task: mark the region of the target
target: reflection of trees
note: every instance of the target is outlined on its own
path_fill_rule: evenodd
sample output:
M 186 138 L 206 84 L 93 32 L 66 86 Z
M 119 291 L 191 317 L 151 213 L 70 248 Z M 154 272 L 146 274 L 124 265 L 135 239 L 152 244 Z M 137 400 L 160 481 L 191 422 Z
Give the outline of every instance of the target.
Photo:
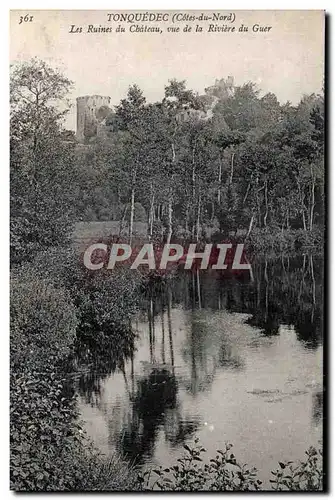
M 171 312 L 172 306 L 172 293 L 169 286 L 160 289 L 156 286 L 154 290 L 146 290 L 146 306 L 148 322 L 149 346 L 149 357 L 150 361 L 144 369 L 149 371 L 148 375 L 143 376 L 135 383 L 133 364 L 131 364 L 131 386 L 128 380 L 125 370 L 121 368 L 124 378 L 126 390 L 129 397 L 129 401 L 118 414 L 113 413 L 113 420 L 109 419 L 108 424 L 111 444 L 117 442 L 117 448 L 129 459 L 141 463 L 145 457 L 151 456 L 160 430 L 164 431 L 165 439 L 173 446 L 182 442 L 193 434 L 198 426 L 198 421 L 193 418 L 188 418 L 182 415 L 177 401 L 178 386 L 174 370 L 175 359 Z M 159 335 L 159 322 L 161 326 L 161 335 Z
M 160 430 L 164 430 L 165 438 L 172 446 L 177 445 L 190 437 L 196 430 L 198 426 L 198 420 L 183 418 L 180 411 L 177 400 L 178 385 L 175 376 L 168 370 L 164 368 L 153 368 L 149 374 L 138 380 L 135 392 L 132 396 L 132 402 L 121 416 L 121 422 L 109 421 L 110 441 L 114 444 L 116 440 L 118 450 L 130 460 L 141 464 L 145 458 L 152 456 L 157 438 Z M 122 429 L 120 433 L 120 422 Z
M 170 356 L 173 373 L 174 373 L 174 354 L 173 341 L 172 328 L 171 313 L 172 297 L 171 290 L 169 287 L 168 292 L 168 303 L 167 307 L 168 321 L 169 344 L 170 352 Z
M 323 391 L 319 391 L 313 394 L 312 405 L 312 419 L 315 424 L 319 423 L 323 416 Z
M 188 392 L 194 395 L 203 391 L 208 391 L 214 380 L 217 367 L 240 369 L 244 366 L 241 360 L 237 355 L 235 350 L 221 330 L 212 330 L 205 319 L 196 311 L 192 311 L 189 322 L 190 328 L 189 332 L 186 337 L 182 351 L 183 359 L 190 368 L 190 378 L 183 377 L 183 384 Z
M 212 358 L 207 351 L 208 333 L 207 324 L 199 319 L 195 313 L 191 313 L 190 322 L 190 333 L 187 334 L 182 354 L 185 361 L 190 368 L 190 376 L 187 380 L 184 376 L 183 383 L 187 391 L 194 395 L 201 391 L 207 390 L 213 382 L 215 373 L 215 365 Z
M 171 316 L 172 300 L 172 296 L 170 288 L 168 286 L 161 295 L 159 301 L 155 300 L 152 296 L 149 297 L 148 302 L 147 316 L 148 320 L 149 332 L 150 363 L 156 363 L 156 355 L 155 353 L 156 345 L 159 341 L 155 334 L 156 330 L 155 324 L 156 318 L 156 314 L 160 316 L 162 330 L 161 341 L 161 362 L 164 366 L 168 358 L 166 351 L 166 342 L 168 342 L 169 355 L 169 361 L 172 368 L 172 372 L 174 372 L 174 351 Z M 165 333 L 164 314 L 165 305 L 167 310 L 167 314 L 168 338 L 166 339 Z M 156 306 L 158 301 L 158 307 Z
M 198 429 L 200 420 L 194 416 L 182 415 L 178 406 L 177 405 L 176 411 L 172 412 L 168 410 L 165 416 L 164 427 L 165 435 L 167 439 L 172 446 L 177 446 L 185 442 L 185 440 L 190 439 Z
M 202 300 L 208 308 L 208 293 L 210 289 L 210 299 L 217 307 L 218 303 L 218 296 L 222 297 L 219 281 L 214 281 L 211 275 L 208 280 L 206 273 L 201 274 L 198 269 L 196 273 L 186 273 L 171 283 L 167 283 L 165 289 L 160 290 L 160 296 L 155 300 L 149 295 L 148 319 L 149 323 L 150 357 L 152 363 L 158 360 L 151 354 L 155 351 L 155 347 L 152 343 L 153 336 L 151 332 L 155 331 L 155 310 L 159 314 L 162 326 L 161 347 L 161 362 L 165 364 L 167 358 L 171 364 L 171 369 L 174 374 L 174 351 L 171 314 L 172 301 L 182 300 L 191 306 L 192 312 L 189 320 L 190 330 L 187 334 L 182 353 L 184 360 L 190 368 L 189 378 L 182 377 L 181 382 L 188 392 L 195 395 L 199 392 L 208 390 L 214 379 L 217 366 L 236 369 L 241 369 L 242 363 L 228 342 L 227 338 L 220 333 L 219 337 L 210 330 L 206 322 L 201 319 L 197 312 L 202 309 Z M 169 357 L 166 357 L 166 332 L 168 335 Z M 168 331 L 165 330 L 164 315 L 165 306 L 166 310 Z M 233 293 L 235 289 L 231 288 L 227 291 Z M 157 308 L 157 304 L 161 306 L 161 309 Z
M 247 322 L 251 325 L 261 329 L 264 334 L 269 336 L 278 334 L 280 324 L 293 324 L 299 340 L 303 341 L 306 346 L 314 348 L 320 343 L 322 335 L 322 306 L 323 302 L 322 289 L 322 260 L 306 255 L 293 257 L 283 256 L 279 259 L 273 260 L 266 259 L 256 261 L 252 264 L 254 281 L 245 280 L 243 276 L 229 277 L 208 272 L 200 273 L 200 278 L 193 273 L 184 273 L 174 283 L 172 291 L 174 303 L 183 303 L 186 308 L 198 309 L 200 304 L 203 309 L 226 309 L 233 312 L 246 313 L 251 316 Z M 185 299 L 185 289 L 187 289 L 189 299 Z
M 78 386 L 79 394 L 85 399 L 86 403 L 93 405 L 99 405 L 101 394 L 101 381 L 107 377 L 118 369 L 122 370 L 126 359 L 133 358 L 135 336 L 130 327 L 128 329 L 124 327 L 122 332 L 104 332 L 98 331 L 93 335 L 82 336 L 76 347 L 75 357 L 76 363 L 79 368 Z M 115 339 L 117 333 L 118 340 Z
M 131 420 L 123 430 L 119 436 L 119 449 L 130 459 L 135 459 L 140 463 L 142 456 L 147 456 L 152 454 L 158 431 L 164 422 L 166 410 L 175 410 L 177 402 L 177 384 L 174 376 L 167 369 L 153 369 L 148 377 L 143 378 L 137 382 L 137 387 L 131 411 Z
M 317 259 L 306 256 L 299 259 L 285 257 L 276 261 L 266 260 L 253 263 L 254 282 L 247 282 L 237 278 L 226 279 L 208 272 L 183 273 L 169 281 L 156 283 L 144 291 L 143 308 L 148 319 L 149 361 L 145 374 L 136 380 L 134 370 L 134 335 L 130 330 L 119 334 L 117 343 L 114 336 L 97 331 L 95 335 L 83 340 L 76 353 L 77 364 L 89 367 L 79 378 L 79 392 L 89 403 L 98 405 L 108 420 L 109 441 L 127 456 L 139 462 L 152 454 L 160 432 L 164 433 L 165 439 L 173 446 L 181 443 L 195 432 L 199 424 L 197 420 L 182 413 L 177 399 L 178 385 L 195 396 L 198 392 L 209 390 L 218 367 L 226 369 L 242 369 L 244 364 L 236 353 L 236 348 L 221 329 L 211 328 L 206 319 L 207 310 L 225 309 L 229 311 L 250 314 L 249 323 L 261 329 L 266 336 L 278 334 L 280 324 L 293 324 L 299 340 L 309 347 L 316 347 L 321 339 L 322 315 L 322 274 L 320 264 Z M 173 334 L 172 314 L 173 304 L 181 304 L 188 310 L 189 318 L 185 341 L 182 347 L 181 354 L 189 369 L 187 376 L 177 380 L 175 375 L 176 339 Z M 125 398 L 111 408 L 101 408 L 100 399 L 100 382 L 117 369 L 123 373 L 125 389 L 129 399 Z M 322 411 L 322 395 L 316 394 L 313 399 L 313 418 L 319 419 Z M 126 359 L 130 359 L 128 377 L 124 366 Z

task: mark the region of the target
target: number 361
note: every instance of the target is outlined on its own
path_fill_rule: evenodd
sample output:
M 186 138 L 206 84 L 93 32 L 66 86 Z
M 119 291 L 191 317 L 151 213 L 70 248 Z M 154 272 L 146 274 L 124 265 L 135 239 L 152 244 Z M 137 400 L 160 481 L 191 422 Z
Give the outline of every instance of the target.
M 24 15 L 26 16 L 20 16 L 19 24 L 28 22 L 32 22 L 33 20 L 33 16 L 29 15 Z

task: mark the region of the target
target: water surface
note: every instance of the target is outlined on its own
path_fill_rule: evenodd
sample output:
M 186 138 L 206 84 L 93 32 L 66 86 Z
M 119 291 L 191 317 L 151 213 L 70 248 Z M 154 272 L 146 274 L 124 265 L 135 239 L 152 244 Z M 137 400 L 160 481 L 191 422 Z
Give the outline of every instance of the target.
M 322 426 L 322 262 L 306 255 L 292 259 L 284 258 L 273 261 L 260 261 L 253 264 L 253 279 L 226 279 L 207 272 L 180 274 L 166 287 L 150 290 L 143 299 L 141 310 L 132 323 L 138 335 L 133 356 L 118 361 L 112 369 L 95 370 L 82 376 L 79 384 L 80 408 L 88 433 L 103 452 L 119 451 L 137 464 L 158 464 L 166 466 L 173 464 L 182 452 L 183 445 L 198 437 L 211 456 L 227 442 L 233 443 L 235 455 L 243 462 L 257 467 L 262 480 L 267 483 L 271 471 L 279 461 L 302 459 L 309 445 L 320 446 Z M 106 352 L 106 358 L 113 357 L 113 352 Z

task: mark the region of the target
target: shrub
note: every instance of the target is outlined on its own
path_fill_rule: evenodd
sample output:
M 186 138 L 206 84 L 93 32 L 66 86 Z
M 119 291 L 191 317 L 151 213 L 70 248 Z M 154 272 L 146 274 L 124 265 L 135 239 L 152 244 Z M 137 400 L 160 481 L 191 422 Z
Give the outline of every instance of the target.
M 79 422 L 76 401 L 72 391 L 66 390 L 67 381 L 50 368 L 42 372 L 25 370 L 19 374 L 12 374 L 11 381 L 11 467 L 10 471 L 11 489 L 18 491 L 58 491 L 123 490 L 135 488 L 134 482 L 135 478 L 131 470 L 127 468 L 124 462 L 116 457 L 107 459 L 96 451 L 85 435 Z
M 49 369 L 45 369 L 41 372 L 36 370 L 28 370 L 24 366 L 22 371 L 11 373 L 11 408 L 10 414 L 11 436 L 11 488 L 20 491 L 44 490 L 52 489 L 56 484 L 61 485 L 65 477 L 64 473 L 67 462 L 65 455 L 73 448 L 76 437 L 76 428 L 74 424 L 75 400 L 65 399 L 62 394 L 63 384 L 61 378 Z
M 296 464 L 291 461 L 285 462 L 279 462 L 280 468 L 275 471 L 271 471 L 274 478 L 270 480 L 273 489 L 277 491 L 322 491 L 323 485 L 322 450 L 317 451 L 314 447 L 310 447 L 305 453 L 307 455 L 307 459 Z
M 224 450 L 217 450 L 217 455 L 206 462 L 203 457 L 203 453 L 207 450 L 198 444 L 198 439 L 196 438 L 193 446 L 184 445 L 185 452 L 175 465 L 165 468 L 148 469 L 138 474 L 138 483 L 142 491 L 156 490 L 167 491 L 254 491 L 263 490 L 262 483 L 257 476 L 257 469 L 238 462 L 234 454 L 230 452 L 232 445 L 226 444 Z M 307 461 L 296 464 L 279 462 L 280 469 L 272 473 L 273 477 L 270 481 L 273 490 L 280 491 L 288 490 L 293 491 L 301 490 L 306 491 L 322 491 L 323 485 L 322 454 L 318 452 L 311 446 L 307 452 Z
M 177 225 L 176 227 L 173 235 L 176 240 L 181 241 L 187 241 L 191 240 L 192 235 L 191 231 L 187 230 L 181 225 Z
M 197 438 L 192 448 L 184 444 L 185 454 L 177 460 L 178 464 L 168 468 L 160 468 L 146 471 L 138 476 L 138 480 L 141 485 L 143 490 L 150 490 L 155 489 L 167 491 L 258 491 L 262 483 L 257 477 L 257 470 L 238 463 L 234 455 L 230 452 L 232 445 L 227 443 L 223 451 L 218 450 L 216 457 L 209 460 L 209 462 L 205 462 L 202 456 L 206 449 L 198 445 Z M 151 476 L 153 472 L 158 478 L 156 481 L 151 481 Z
M 11 404 L 10 412 L 11 456 L 10 472 L 11 488 L 17 491 L 120 491 L 136 489 L 135 476 L 132 470 L 118 457 L 107 458 L 98 453 L 87 438 L 78 419 L 79 415 L 74 389 L 70 377 L 63 378 L 61 363 L 75 352 L 74 346 L 78 347 L 77 334 L 79 334 L 79 344 L 92 342 L 94 356 L 104 359 L 101 352 L 108 346 L 113 354 L 113 362 L 133 346 L 134 336 L 130 326 L 130 319 L 136 307 L 135 295 L 140 279 L 136 273 L 120 269 L 112 273 L 92 273 L 79 265 L 79 261 L 71 250 L 50 249 L 37 255 L 34 260 L 14 270 L 11 288 Z
M 116 340 L 121 341 L 123 333 L 126 335 L 130 328 L 131 320 L 137 308 L 137 292 L 141 279 L 140 275 L 131 270 L 122 268 L 116 269 L 111 272 L 110 270 L 102 269 L 97 272 L 92 272 L 86 269 L 82 268 L 78 274 L 76 283 L 72 293 L 75 298 L 75 303 L 77 307 L 80 320 L 80 324 L 78 330 L 79 337 L 83 334 L 95 336 L 100 332 L 104 332 L 109 335 L 114 335 Z
M 35 279 L 31 281 L 18 278 L 13 278 L 11 285 L 11 354 L 12 368 L 24 365 L 32 367 L 38 365 L 54 363 L 66 356 L 75 339 L 77 323 L 76 312 L 67 292 L 61 288 L 56 288 L 46 280 Z

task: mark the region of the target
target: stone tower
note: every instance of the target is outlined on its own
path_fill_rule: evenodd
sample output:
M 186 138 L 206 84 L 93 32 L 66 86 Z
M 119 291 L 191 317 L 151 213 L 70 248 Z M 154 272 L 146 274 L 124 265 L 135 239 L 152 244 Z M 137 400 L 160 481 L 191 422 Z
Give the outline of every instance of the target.
M 106 96 L 93 95 L 91 96 L 85 96 L 76 98 L 77 104 L 77 124 L 76 137 L 79 142 L 84 142 L 97 135 L 97 128 L 100 117 L 102 118 L 105 113 L 103 113 L 103 109 L 109 109 L 111 98 Z

